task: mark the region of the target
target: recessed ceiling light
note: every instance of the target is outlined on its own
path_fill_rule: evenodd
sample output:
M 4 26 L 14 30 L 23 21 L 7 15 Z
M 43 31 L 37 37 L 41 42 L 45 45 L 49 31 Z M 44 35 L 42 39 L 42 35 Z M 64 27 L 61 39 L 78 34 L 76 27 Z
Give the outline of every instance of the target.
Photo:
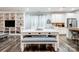
M 26 8 L 26 11 L 29 11 L 29 8 Z
M 65 8 L 64 7 L 60 7 L 59 10 L 60 11 L 64 11 Z
M 48 11 L 51 11 L 51 8 L 48 8 Z
M 71 8 L 71 10 L 76 10 L 76 8 Z

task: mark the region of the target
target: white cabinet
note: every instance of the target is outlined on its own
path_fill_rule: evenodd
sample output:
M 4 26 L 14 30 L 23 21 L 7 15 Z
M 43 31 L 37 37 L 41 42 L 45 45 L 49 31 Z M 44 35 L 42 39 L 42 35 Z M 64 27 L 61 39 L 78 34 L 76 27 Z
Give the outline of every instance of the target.
M 52 23 L 56 23 L 57 22 L 62 23 L 60 22 L 65 22 L 64 18 L 65 20 L 64 16 L 65 18 L 64 14 L 52 14 Z
M 67 34 L 67 29 L 63 27 L 59 28 L 60 27 L 55 27 L 55 28 L 59 33 L 60 34 Z

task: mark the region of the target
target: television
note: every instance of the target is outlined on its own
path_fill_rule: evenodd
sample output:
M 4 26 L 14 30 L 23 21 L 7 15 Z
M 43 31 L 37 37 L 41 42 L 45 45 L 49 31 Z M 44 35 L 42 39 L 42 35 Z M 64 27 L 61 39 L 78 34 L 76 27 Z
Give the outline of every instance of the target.
M 5 20 L 5 27 L 15 27 L 15 20 Z

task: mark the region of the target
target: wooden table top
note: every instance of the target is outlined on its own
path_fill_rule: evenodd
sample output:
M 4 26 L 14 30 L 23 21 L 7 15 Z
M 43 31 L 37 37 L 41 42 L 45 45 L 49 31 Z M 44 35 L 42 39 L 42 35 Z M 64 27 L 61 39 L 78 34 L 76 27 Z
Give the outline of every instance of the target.
M 79 32 L 79 28 L 69 28 L 70 31 Z

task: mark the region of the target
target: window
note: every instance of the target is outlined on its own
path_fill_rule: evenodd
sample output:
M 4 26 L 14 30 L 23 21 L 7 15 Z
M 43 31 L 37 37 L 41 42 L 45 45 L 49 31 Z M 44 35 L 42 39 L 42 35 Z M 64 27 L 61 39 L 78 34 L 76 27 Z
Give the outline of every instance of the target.
M 47 24 L 47 20 L 50 19 L 51 20 L 52 15 L 48 14 L 27 14 L 25 18 L 25 29 L 32 29 L 41 28 L 39 27 L 44 28 L 45 28 Z

